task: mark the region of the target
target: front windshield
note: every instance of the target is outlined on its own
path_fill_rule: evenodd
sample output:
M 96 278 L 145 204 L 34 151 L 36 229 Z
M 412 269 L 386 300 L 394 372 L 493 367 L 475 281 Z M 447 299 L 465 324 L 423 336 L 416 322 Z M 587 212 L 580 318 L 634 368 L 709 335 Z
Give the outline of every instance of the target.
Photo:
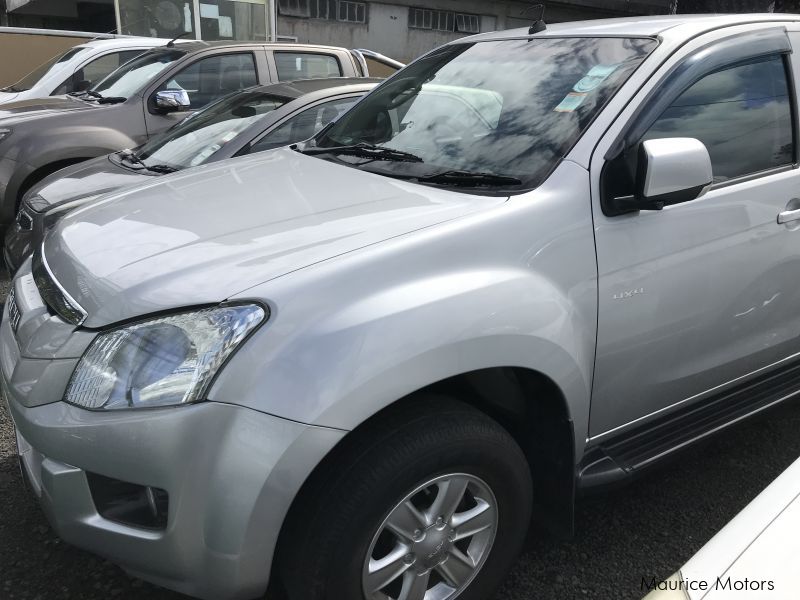
M 183 56 L 184 52 L 176 50 L 158 50 L 145 53 L 126 63 L 95 85 L 91 91 L 106 97 L 115 97 L 128 98 L 140 91 L 146 84 L 156 77 L 171 64 Z
M 282 106 L 293 99 L 285 97 L 252 91 L 235 93 L 229 96 L 188 118 L 167 132 L 153 139 L 141 147 L 137 154 L 146 166 L 163 165 L 177 169 L 200 165 L 248 127 L 268 113 Z
M 58 55 L 38 67 L 7 89 L 19 92 L 31 89 L 52 70 L 54 66 L 61 64 L 71 59 L 76 55 L 83 52 L 88 52 L 87 48 L 80 47 L 71 49 L 62 55 Z
M 456 185 L 493 190 L 520 190 L 536 188 L 566 154 L 598 112 L 655 46 L 655 40 L 622 38 L 536 38 L 449 45 L 432 52 L 387 81 L 301 151 L 354 167 L 390 176 L 439 185 Z

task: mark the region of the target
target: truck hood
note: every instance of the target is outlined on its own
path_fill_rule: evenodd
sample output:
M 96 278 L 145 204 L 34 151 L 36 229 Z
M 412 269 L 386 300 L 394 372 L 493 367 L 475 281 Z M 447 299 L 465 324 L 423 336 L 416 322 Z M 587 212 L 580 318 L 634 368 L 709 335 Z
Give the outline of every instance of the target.
M 4 104 L 12 101 L 16 99 L 19 94 L 18 92 L 0 92 L 0 104 Z
M 398 181 L 283 149 L 242 159 L 229 160 L 156 179 L 150 183 L 108 195 L 69 214 L 46 236 L 43 251 L 54 278 L 87 313 L 86 327 L 98 327 L 147 314 L 184 306 L 217 303 L 256 285 L 298 269 L 395 237 L 496 206 L 508 200 L 468 194 Z
M 0 126 L 15 124 L 24 121 L 77 111 L 94 110 L 102 110 L 110 105 L 98 105 L 89 103 L 67 96 L 55 96 L 57 97 L 38 98 L 9 102 L 0 105 Z
M 28 197 L 37 196 L 41 199 L 37 204 L 43 208 L 46 203 L 47 209 L 37 209 L 43 212 L 78 199 L 95 196 L 117 190 L 122 187 L 140 183 L 150 182 L 154 176 L 141 173 L 120 166 L 114 162 L 107 155 L 95 159 L 70 166 L 55 173 L 33 187 L 28 193 Z

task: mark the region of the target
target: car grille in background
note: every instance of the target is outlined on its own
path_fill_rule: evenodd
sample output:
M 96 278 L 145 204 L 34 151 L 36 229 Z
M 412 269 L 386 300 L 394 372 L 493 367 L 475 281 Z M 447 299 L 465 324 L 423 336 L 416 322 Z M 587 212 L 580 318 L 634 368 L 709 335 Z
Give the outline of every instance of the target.
M 28 231 L 32 230 L 33 226 L 33 220 L 31 216 L 24 210 L 20 210 L 17 216 L 17 223 L 20 229 L 24 231 Z
M 6 304 L 10 323 L 12 330 L 16 333 L 20 322 L 21 316 L 16 300 L 14 288 L 12 288 L 7 297 Z
M 32 263 L 34 281 L 43 300 L 50 310 L 69 323 L 76 325 L 82 324 L 88 315 L 61 287 L 52 276 L 48 267 L 41 247 L 34 252 Z

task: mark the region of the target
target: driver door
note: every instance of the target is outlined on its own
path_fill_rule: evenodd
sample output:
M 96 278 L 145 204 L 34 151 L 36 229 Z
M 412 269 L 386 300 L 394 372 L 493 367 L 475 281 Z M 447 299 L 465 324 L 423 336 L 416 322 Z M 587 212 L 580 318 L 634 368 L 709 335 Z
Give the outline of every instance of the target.
M 637 144 L 646 138 L 693 137 L 704 143 L 711 157 L 715 184 L 702 198 L 654 210 L 607 216 L 595 201 L 594 210 L 599 281 L 599 322 L 590 429 L 592 441 L 614 437 L 721 398 L 721 405 L 734 401 L 722 396 L 738 390 L 766 372 L 780 373 L 800 353 L 800 221 L 779 225 L 777 215 L 800 203 L 800 173 L 797 169 L 792 61 L 785 32 L 774 35 L 774 48 L 765 52 L 764 35 L 754 39 L 750 53 L 746 35 L 705 49 L 702 61 L 690 55 L 664 84 L 655 88 L 633 120 L 648 119 L 626 156 L 610 157 L 611 139 L 596 151 L 592 171 L 601 205 L 603 193 L 625 194 L 637 167 Z M 612 185 L 602 185 L 603 176 L 613 178 Z M 630 170 L 626 181 L 624 161 Z

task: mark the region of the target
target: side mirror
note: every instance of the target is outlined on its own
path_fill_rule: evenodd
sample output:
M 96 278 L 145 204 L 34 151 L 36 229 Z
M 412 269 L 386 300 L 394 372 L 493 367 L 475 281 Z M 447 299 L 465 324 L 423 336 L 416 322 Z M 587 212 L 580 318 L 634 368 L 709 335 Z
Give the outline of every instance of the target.
M 660 210 L 665 206 L 693 200 L 703 195 L 713 181 L 711 161 L 707 150 L 703 143 L 693 138 L 663 138 L 644 141 L 639 146 L 636 167 L 634 191 L 633 195 L 617 196 L 610 192 L 604 192 L 602 203 L 604 215 L 613 216 L 644 210 Z M 610 177 L 628 177 L 618 173 L 619 169 L 627 170 L 627 159 L 623 155 L 606 164 L 613 167 L 604 177 L 608 182 Z
M 640 146 L 636 178 L 635 196 L 634 200 L 641 210 L 659 210 L 665 206 L 693 200 L 704 194 L 713 181 L 712 165 L 708 151 L 702 142 L 693 138 L 664 138 L 644 141 Z
M 188 93 L 184 90 L 165 90 L 156 92 L 154 102 L 156 109 L 163 113 L 186 111 L 190 110 L 191 102 Z

